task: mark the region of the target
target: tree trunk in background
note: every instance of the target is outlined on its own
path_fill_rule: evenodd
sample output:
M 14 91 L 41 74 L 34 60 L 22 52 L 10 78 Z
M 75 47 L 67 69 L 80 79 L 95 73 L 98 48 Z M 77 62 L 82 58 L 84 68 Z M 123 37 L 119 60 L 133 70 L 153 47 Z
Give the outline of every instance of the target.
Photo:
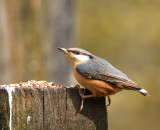
M 66 59 L 64 55 L 60 53 L 57 49 L 58 46 L 65 47 L 72 47 L 74 43 L 74 4 L 73 0 L 48 0 L 44 1 L 40 0 L 39 1 L 25 0 L 21 1 L 21 0 L 10 1 L 0 0 L 0 62 L 0 75 L 1 83 L 6 83 L 26 81 L 31 79 L 52 81 L 67 85 L 69 84 L 70 73 L 69 64 Z
M 48 37 L 47 35 L 47 40 L 51 42 L 45 42 L 47 43 L 49 48 L 46 50 L 51 50 L 49 51 L 45 51 L 45 53 L 47 52 L 48 57 L 46 71 L 48 72 L 46 76 L 50 76 L 47 79 L 56 81 L 57 82 L 60 84 L 68 85 L 70 80 L 70 74 L 71 68 L 67 59 L 57 48 L 58 47 L 62 47 L 66 48 L 73 47 L 75 44 L 75 34 L 74 15 L 75 1 L 73 0 L 53 0 L 51 4 L 49 0 L 44 2 L 44 4 L 48 4 L 44 7 L 49 7 L 44 9 L 49 15 L 45 19 L 45 30 L 46 28 L 45 32 L 48 33 L 48 31 L 50 31 Z M 45 18 L 45 13 L 44 16 Z
M 9 32 L 7 24 L 7 15 L 6 11 L 5 0 L 0 0 L 0 84 L 4 83 L 8 83 L 11 79 L 11 74 L 12 76 L 11 69 L 12 71 L 10 61 L 11 60 L 10 57 L 10 52 L 11 54 L 10 49 L 9 36 Z

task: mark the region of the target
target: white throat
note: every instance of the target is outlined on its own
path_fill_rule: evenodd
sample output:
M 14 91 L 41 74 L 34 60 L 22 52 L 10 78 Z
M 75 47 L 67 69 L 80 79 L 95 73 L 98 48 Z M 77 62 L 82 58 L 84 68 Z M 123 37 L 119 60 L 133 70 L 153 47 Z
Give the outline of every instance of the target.
M 89 57 L 85 55 L 74 55 L 74 58 L 80 61 L 81 62 L 83 62 L 88 61 Z

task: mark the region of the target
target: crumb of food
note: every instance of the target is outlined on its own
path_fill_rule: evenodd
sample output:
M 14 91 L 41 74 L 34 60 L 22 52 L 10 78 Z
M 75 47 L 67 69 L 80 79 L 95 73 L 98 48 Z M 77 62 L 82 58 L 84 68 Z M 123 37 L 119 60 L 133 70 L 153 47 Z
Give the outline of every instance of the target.
M 66 86 L 62 85 L 55 84 L 54 82 L 41 81 L 31 80 L 32 81 L 25 82 L 21 82 L 17 84 L 16 82 L 16 84 L 12 84 L 6 85 L 7 84 L 1 85 L 0 86 L 1 87 L 54 87 L 67 88 Z

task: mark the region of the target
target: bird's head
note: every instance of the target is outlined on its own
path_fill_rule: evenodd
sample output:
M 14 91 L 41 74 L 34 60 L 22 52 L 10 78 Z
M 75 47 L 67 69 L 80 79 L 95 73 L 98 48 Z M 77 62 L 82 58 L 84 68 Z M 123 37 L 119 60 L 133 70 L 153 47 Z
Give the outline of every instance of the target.
M 90 53 L 85 50 L 78 48 L 69 48 L 67 49 L 58 47 L 58 49 L 64 53 L 67 57 L 71 63 L 72 64 L 78 64 L 83 63 L 88 61 L 88 60 L 93 58 L 93 54 Z

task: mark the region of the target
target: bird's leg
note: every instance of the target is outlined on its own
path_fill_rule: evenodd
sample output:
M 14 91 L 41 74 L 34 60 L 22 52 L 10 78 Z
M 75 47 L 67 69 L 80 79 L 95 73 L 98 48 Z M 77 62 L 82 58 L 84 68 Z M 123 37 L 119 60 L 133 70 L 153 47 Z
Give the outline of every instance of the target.
M 84 99 L 94 97 L 93 93 L 92 95 L 83 95 L 85 94 L 85 90 L 84 88 L 83 93 L 79 85 L 77 84 L 76 86 L 70 85 L 71 88 L 78 88 L 80 96 L 81 96 L 82 101 L 81 102 L 80 111 L 83 109 Z
M 79 93 L 81 97 L 82 101 L 81 102 L 80 111 L 83 109 L 84 99 L 93 97 L 95 95 L 91 94 L 93 95 L 84 95 L 85 93 L 85 89 L 82 93 L 82 91 L 79 85 L 77 85 L 75 86 L 79 89 Z
M 80 95 L 82 99 L 80 109 L 80 111 L 83 109 L 84 99 L 94 97 L 94 94 L 90 95 L 84 95 L 85 91 L 85 88 L 83 92 L 82 91 L 79 85 L 78 84 L 74 87 L 77 88 L 78 88 L 79 92 Z
M 111 100 L 109 96 L 108 97 L 108 102 L 107 106 L 109 106 L 111 104 Z
M 85 91 L 85 88 L 83 92 L 82 91 L 79 85 L 77 85 L 75 86 L 79 89 L 79 93 L 82 99 L 84 99 L 88 98 L 93 97 L 93 93 L 92 95 L 84 95 Z
M 83 109 L 84 99 L 94 97 L 93 93 L 92 95 L 81 95 L 80 93 L 80 95 L 82 99 L 80 109 L 80 111 Z M 85 91 L 84 89 L 83 94 Z

